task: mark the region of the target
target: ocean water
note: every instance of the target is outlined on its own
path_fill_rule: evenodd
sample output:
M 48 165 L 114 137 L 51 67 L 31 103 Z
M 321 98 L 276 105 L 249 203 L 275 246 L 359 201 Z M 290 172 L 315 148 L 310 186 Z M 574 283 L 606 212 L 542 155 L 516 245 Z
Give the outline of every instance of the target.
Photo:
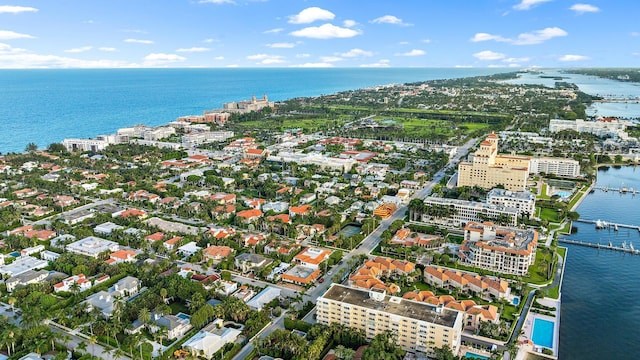
M 562 300 L 560 330 L 560 359 L 638 359 L 640 352 L 640 343 L 637 329 L 640 322 L 640 288 L 638 280 L 640 273 L 640 255 L 632 255 L 624 253 L 563 244 L 568 247 L 562 291 Z M 597 190 L 586 198 L 577 210 L 582 218 L 634 225 L 640 225 L 640 195 L 620 194 L 612 191 L 606 192 Z M 640 233 L 634 229 L 620 228 L 617 232 L 612 229 L 596 230 L 593 224 L 573 223 L 579 229 L 576 234 L 566 237 L 575 240 L 615 244 L 619 246 L 622 242 L 634 244 L 636 249 L 640 248 Z M 598 186 L 640 188 L 640 168 L 634 167 L 612 168 L 598 172 Z
M 505 69 L 451 68 L 342 69 L 153 69 L 33 70 L 0 70 L 0 153 L 23 151 L 28 143 L 34 142 L 40 147 L 72 137 L 87 138 L 102 134 L 114 133 L 118 128 L 143 123 L 149 125 L 159 125 L 168 123 L 183 115 L 201 114 L 205 110 L 221 107 L 224 102 L 250 99 L 252 95 L 261 96 L 265 93 L 274 101 L 298 97 L 314 96 L 378 85 L 485 75 L 509 71 Z

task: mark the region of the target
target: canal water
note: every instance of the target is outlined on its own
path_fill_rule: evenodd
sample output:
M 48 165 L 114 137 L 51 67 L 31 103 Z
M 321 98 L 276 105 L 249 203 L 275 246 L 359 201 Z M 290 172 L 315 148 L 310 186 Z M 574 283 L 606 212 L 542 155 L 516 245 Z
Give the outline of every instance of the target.
M 562 245 L 568 247 L 562 291 L 559 359 L 636 359 L 640 358 L 640 336 L 638 332 L 640 321 L 640 255 L 632 255 L 624 253 L 570 245 Z M 582 218 L 635 225 L 640 225 L 640 195 L 622 194 L 612 191 L 606 192 L 597 190 L 586 198 L 577 210 Z M 625 228 L 596 230 L 593 224 L 573 223 L 578 232 L 566 238 L 576 240 L 605 243 L 610 242 L 614 245 L 631 244 L 640 249 L 640 234 L 638 230 Z M 629 167 L 615 168 L 598 171 L 598 186 L 617 188 L 626 187 L 640 190 L 640 167 Z

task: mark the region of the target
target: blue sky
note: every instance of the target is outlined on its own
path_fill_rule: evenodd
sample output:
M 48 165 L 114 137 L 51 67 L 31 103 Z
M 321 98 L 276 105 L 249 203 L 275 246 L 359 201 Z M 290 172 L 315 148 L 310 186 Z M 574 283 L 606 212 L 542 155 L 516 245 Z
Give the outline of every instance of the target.
M 637 67 L 640 62 L 640 2 L 633 0 L 445 0 L 85 0 L 8 0 L 0 5 L 0 68 L 199 67 L 566 67 Z

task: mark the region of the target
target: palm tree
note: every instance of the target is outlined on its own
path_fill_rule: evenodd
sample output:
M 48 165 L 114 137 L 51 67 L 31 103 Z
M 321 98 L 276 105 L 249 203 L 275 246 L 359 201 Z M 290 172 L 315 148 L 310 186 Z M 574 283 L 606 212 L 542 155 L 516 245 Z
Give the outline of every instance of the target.
M 81 341 L 77 346 L 77 349 L 81 351 L 81 352 L 85 352 L 87 348 L 87 343 L 85 341 Z
M 167 294 L 168 294 L 167 290 L 165 288 L 161 288 L 160 291 L 160 295 L 162 298 L 164 303 L 166 304 L 167 300 L 166 297 L 167 299 Z
M 9 297 L 7 300 L 8 303 L 11 307 L 11 311 L 14 312 L 14 306 L 17 300 L 15 297 Z
M 138 315 L 139 320 L 143 323 L 145 327 L 147 327 L 151 320 L 151 315 L 150 311 L 146 308 L 141 308 Z

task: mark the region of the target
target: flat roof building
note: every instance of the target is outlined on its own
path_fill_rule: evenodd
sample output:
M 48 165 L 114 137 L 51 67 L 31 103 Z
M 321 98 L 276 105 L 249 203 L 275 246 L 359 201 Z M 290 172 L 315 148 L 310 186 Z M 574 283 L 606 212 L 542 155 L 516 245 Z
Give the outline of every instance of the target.
M 496 220 L 500 219 L 513 226 L 517 225 L 518 215 L 518 209 L 494 204 L 455 199 L 441 198 L 432 196 L 424 199 L 425 208 L 421 212 L 421 222 L 433 223 L 458 227 L 470 221 L 475 221 Z
M 397 335 L 397 344 L 405 350 L 414 353 L 423 353 L 430 357 L 434 355 L 433 348 L 449 347 L 455 356 L 459 352 L 463 322 L 463 313 L 455 310 L 393 296 L 387 296 L 385 292 L 368 291 L 337 284 L 333 284 L 325 294 L 317 300 L 317 319 L 319 323 L 327 325 L 338 323 L 346 326 L 364 331 L 368 339 L 372 339 L 375 335 L 388 331 Z
M 529 191 L 516 192 L 503 189 L 493 188 L 495 189 L 490 190 L 486 198 L 487 203 L 506 208 L 516 209 L 519 215 L 523 215 L 527 216 L 535 214 L 535 202 L 536 198 L 534 194 Z M 516 226 L 516 223 L 511 224 Z
M 66 250 L 74 253 L 92 257 L 97 258 L 100 253 L 105 252 L 113 252 L 118 251 L 119 247 L 118 243 L 108 240 L 93 236 L 87 237 L 67 245 Z

